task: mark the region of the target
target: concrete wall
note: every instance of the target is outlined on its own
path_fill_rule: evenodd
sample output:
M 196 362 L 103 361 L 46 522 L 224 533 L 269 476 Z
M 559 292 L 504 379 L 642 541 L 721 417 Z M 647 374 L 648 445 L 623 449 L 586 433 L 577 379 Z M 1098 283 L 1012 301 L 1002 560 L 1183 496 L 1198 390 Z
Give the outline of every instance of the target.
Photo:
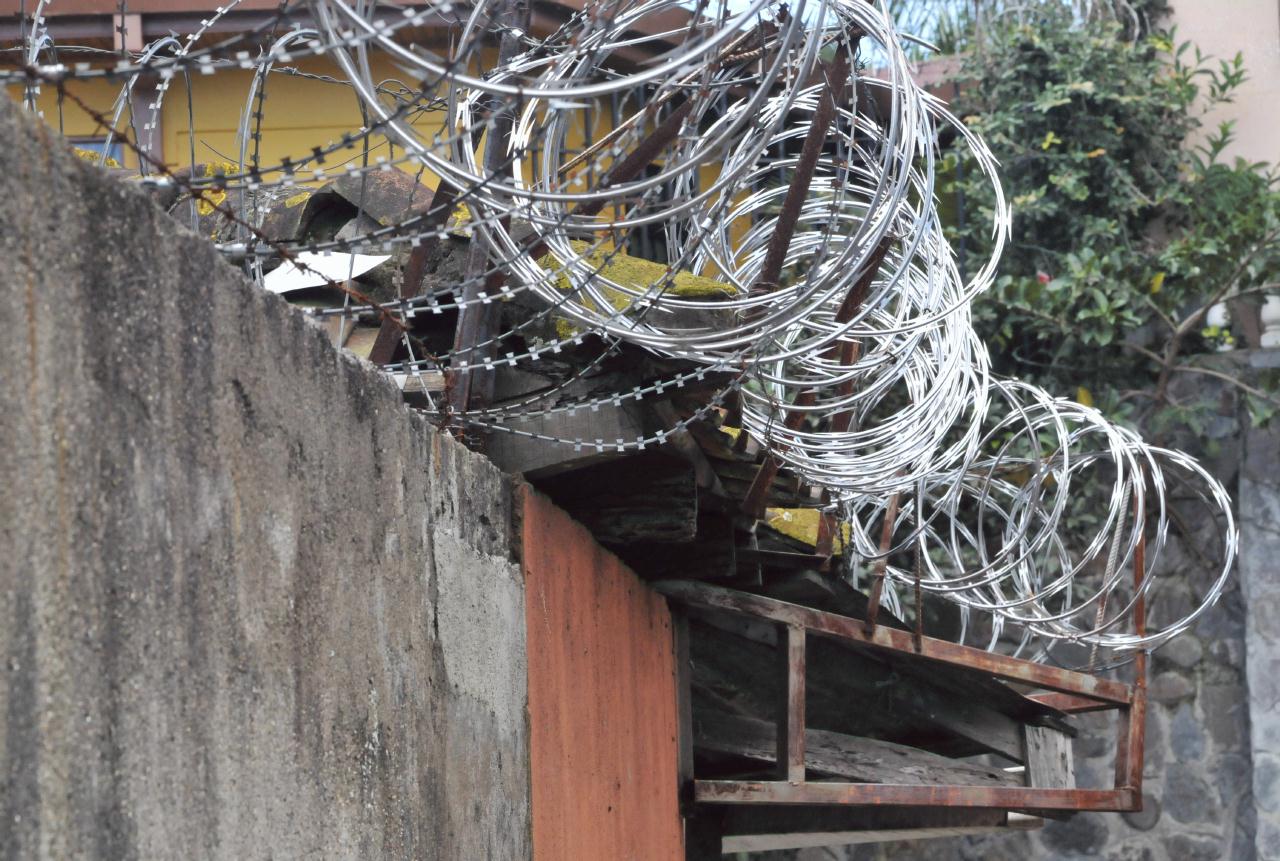
M 1241 51 L 1249 78 L 1236 93 L 1233 102 L 1216 108 L 1205 117 L 1206 131 L 1214 131 L 1223 120 L 1236 120 L 1236 140 L 1226 153 L 1227 158 L 1242 157 L 1250 161 L 1280 162 L 1280 11 L 1280 0 L 1172 0 L 1173 13 L 1170 23 L 1177 27 L 1177 41 L 1190 40 L 1206 54 L 1218 59 L 1229 60 Z
M 450 861 L 673 860 L 684 857 L 678 805 L 674 668 L 671 620 L 664 602 L 564 513 L 405 409 L 398 389 L 369 365 L 332 348 L 324 332 L 284 302 L 247 284 L 207 243 L 175 224 L 140 193 L 70 156 L 48 131 L 0 100 L 0 260 L 0 430 L 0 815 L 0 858 L 406 858 Z
M 494 467 L 445 438 L 403 407 L 396 389 L 369 366 L 331 349 L 322 331 L 278 299 L 247 286 L 204 242 L 172 223 L 143 196 L 71 157 L 44 129 L 0 99 L 0 431 L 0 858 L 339 858 L 524 859 L 531 854 L 523 576 L 511 559 L 510 485 Z

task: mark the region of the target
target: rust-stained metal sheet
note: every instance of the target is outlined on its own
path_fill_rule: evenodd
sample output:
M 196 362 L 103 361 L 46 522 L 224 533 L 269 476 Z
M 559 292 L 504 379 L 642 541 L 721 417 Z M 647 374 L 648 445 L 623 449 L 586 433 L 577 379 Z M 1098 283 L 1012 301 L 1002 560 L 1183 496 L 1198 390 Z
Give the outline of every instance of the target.
M 587 530 L 541 495 L 526 487 L 521 490 L 522 556 L 526 592 L 534 861 L 682 859 L 684 852 L 678 793 L 678 727 L 672 621 L 664 600 L 593 539 Z

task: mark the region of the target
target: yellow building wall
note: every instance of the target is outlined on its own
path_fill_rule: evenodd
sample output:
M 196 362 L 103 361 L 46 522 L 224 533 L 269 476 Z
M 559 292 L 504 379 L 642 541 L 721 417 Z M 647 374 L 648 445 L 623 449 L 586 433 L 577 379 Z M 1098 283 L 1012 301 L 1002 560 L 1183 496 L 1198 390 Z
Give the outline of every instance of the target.
M 337 64 L 325 58 L 309 58 L 288 64 L 302 74 L 279 71 L 267 76 L 258 164 L 265 170 L 287 158 L 298 160 L 310 156 L 314 146 L 338 143 L 344 134 L 359 132 L 363 122 L 357 95 L 351 87 L 322 78 L 345 79 Z M 174 77 L 161 105 L 161 157 L 170 170 L 201 163 L 238 163 L 240 158 L 237 131 L 247 102 L 253 71 L 223 68 L 208 76 L 193 72 L 188 80 L 182 76 Z M 60 108 L 56 88 L 44 85 L 37 104 L 46 121 L 71 139 L 104 138 L 106 129 L 71 99 L 64 99 Z M 69 81 L 66 90 L 96 111 L 110 117 L 122 84 L 101 80 Z M 585 112 L 576 112 L 576 122 L 568 135 L 570 148 L 581 150 L 613 129 L 607 103 L 590 112 L 590 131 Z M 596 183 L 596 172 L 609 166 L 608 147 L 603 147 L 594 166 L 587 163 L 564 174 L 566 190 L 584 189 Z M 376 79 L 392 86 L 419 86 L 385 56 L 373 55 L 370 63 Z M 429 141 L 442 130 L 443 110 L 415 115 L 408 122 L 418 130 L 420 140 Z M 405 150 L 382 135 L 373 135 L 369 142 L 369 160 L 401 158 Z M 330 178 L 349 161 L 361 162 L 363 147 L 359 144 L 331 154 L 322 166 Z M 712 183 L 719 173 L 719 164 L 706 164 L 698 170 L 703 183 Z M 138 159 L 131 149 L 124 147 L 121 159 L 125 167 L 136 170 Z M 313 182 L 311 163 L 297 175 L 298 182 Z M 434 189 L 439 177 L 423 170 L 421 180 Z M 407 172 L 418 173 L 417 161 L 396 165 Z M 477 66 L 497 60 L 486 51 L 476 61 Z M 152 102 L 154 89 L 139 89 L 145 103 Z M 128 135 L 127 109 L 118 128 Z M 21 100 L 22 88 L 11 87 L 10 97 Z M 734 224 L 733 233 L 740 234 L 747 225 Z M 628 102 L 623 110 L 634 111 L 637 105 Z M 246 152 L 246 164 L 251 161 L 252 149 Z M 483 139 L 476 159 L 482 159 Z M 280 176 L 264 173 L 267 180 Z M 526 158 L 526 170 L 534 169 Z

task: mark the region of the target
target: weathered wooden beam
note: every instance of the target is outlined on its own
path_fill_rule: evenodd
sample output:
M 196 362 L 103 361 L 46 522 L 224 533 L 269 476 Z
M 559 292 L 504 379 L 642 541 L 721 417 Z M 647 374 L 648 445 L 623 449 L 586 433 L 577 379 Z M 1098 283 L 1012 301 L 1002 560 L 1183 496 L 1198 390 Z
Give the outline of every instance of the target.
M 1015 825 L 987 825 L 886 829 L 863 831 L 815 833 L 782 833 L 723 837 L 721 845 L 723 854 L 768 852 L 812 848 L 847 846 L 904 841 L 916 841 L 995 834 L 1015 830 Z M 1026 822 L 1042 823 L 1043 820 L 1033 817 L 1023 817 Z M 1040 825 L 1022 825 L 1017 830 L 1029 830 Z
M 1030 700 L 1066 714 L 1076 714 L 1114 709 L 1114 705 L 1110 703 L 1076 695 L 1056 693 L 1028 694 Z
M 823 730 L 809 729 L 805 732 L 804 769 L 815 775 L 866 783 L 938 785 L 1021 786 L 1019 777 L 1000 768 L 971 764 L 900 744 Z M 703 709 L 694 718 L 695 749 L 771 764 L 778 763 L 774 742 L 776 726 L 770 722 Z
M 699 804 L 893 805 L 898 806 L 987 808 L 1009 810 L 1049 810 L 1122 812 L 1134 810 L 1136 801 L 1133 789 L 1096 790 L 1082 789 L 1044 789 L 1024 787 L 927 786 L 824 782 L 808 782 L 798 785 L 780 781 L 699 781 L 695 785 L 695 798 Z
M 815 834 L 835 832 L 874 832 L 892 829 L 896 830 L 932 828 L 947 828 L 1012 825 L 1011 818 L 1019 825 L 1034 825 L 1034 820 L 1028 817 L 1014 816 L 999 810 L 954 808 L 928 808 L 883 806 L 861 807 L 801 807 L 786 805 L 752 805 L 744 807 L 723 807 L 705 808 L 719 811 L 721 828 L 725 837 L 774 834 L 788 831 Z
M 800 626 L 780 626 L 778 633 L 779 643 L 776 654 L 781 686 L 781 692 L 775 736 L 776 765 L 780 779 L 801 783 L 805 777 L 806 739 L 805 719 L 806 709 L 806 631 Z
M 700 496 L 695 540 L 688 543 L 669 544 L 651 543 L 613 546 L 614 551 L 638 574 L 647 579 L 683 578 L 740 582 L 743 575 L 740 571 L 737 557 L 736 534 L 732 519 L 716 513 L 708 513 L 701 510 L 704 497 Z
M 1029 725 L 1024 727 L 1026 775 L 1026 785 L 1033 787 L 1065 789 L 1075 788 L 1075 780 L 1071 737 L 1051 727 Z
M 603 462 L 535 481 L 535 486 L 587 527 L 599 542 L 609 545 L 632 546 L 643 543 L 677 544 L 694 541 L 697 530 L 698 496 L 694 469 L 684 461 L 656 453 L 645 453 L 636 456 Z

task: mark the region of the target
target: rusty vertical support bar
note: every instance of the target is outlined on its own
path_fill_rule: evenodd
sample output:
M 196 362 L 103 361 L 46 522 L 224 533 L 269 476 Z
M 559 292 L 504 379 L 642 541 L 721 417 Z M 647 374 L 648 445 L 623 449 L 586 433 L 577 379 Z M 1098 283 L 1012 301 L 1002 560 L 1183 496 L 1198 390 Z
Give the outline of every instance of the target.
M 784 693 L 780 705 L 777 724 L 777 766 L 779 778 L 793 784 L 803 783 L 805 774 L 806 655 L 805 651 L 806 629 L 798 625 L 781 625 L 778 630 L 778 648 L 779 668 Z
M 917 538 L 913 560 L 915 617 L 914 621 L 913 642 L 916 651 L 921 652 L 923 645 L 923 628 L 924 624 L 922 578 L 922 554 L 919 537 Z M 917 501 L 917 517 L 916 528 L 920 526 L 918 516 L 919 509 Z
M 787 192 L 781 207 L 760 273 L 756 280 L 756 286 L 769 291 L 777 289 L 786 254 L 793 236 L 804 201 L 808 194 L 831 125 L 837 114 L 837 99 L 843 92 L 849 78 L 850 68 L 849 52 L 844 45 L 837 45 L 835 56 L 830 63 L 824 64 L 825 76 L 824 84 Z
M 834 554 L 835 535 L 840 528 L 839 523 L 834 515 L 824 510 L 820 515 L 815 542 L 815 555 L 823 558 L 818 569 L 825 572 L 830 570 L 831 559 Z M 825 503 L 830 501 L 824 498 Z
M 480 302 L 481 294 L 492 296 L 505 280 L 505 273 L 498 270 L 491 271 L 488 250 L 478 236 L 473 239 L 466 270 L 466 283 L 455 331 L 453 354 L 462 357 L 459 368 L 447 378 L 448 403 L 454 409 L 465 412 L 473 402 L 482 407 L 492 400 L 495 373 L 492 367 L 474 367 L 483 364 L 491 350 L 478 347 L 492 340 L 498 335 L 501 307 L 500 303 Z M 492 113 L 493 122 L 488 128 L 483 162 L 486 173 L 497 174 L 505 161 L 517 110 L 515 105 L 499 99 Z M 508 62 L 523 49 L 519 34 L 528 27 L 529 0 L 504 0 L 495 11 L 496 23 L 503 28 L 499 46 L 498 66 Z
M 671 607 L 672 614 L 674 673 L 676 704 L 678 763 L 677 771 L 679 800 L 682 816 L 687 818 L 693 814 L 694 777 L 694 762 L 692 712 L 692 673 L 687 614 L 679 607 Z
M 768 495 L 773 481 L 781 467 L 782 463 L 776 456 L 768 455 L 760 467 L 749 488 L 742 505 L 743 512 L 756 519 L 762 518 L 767 505 Z M 799 394 L 784 420 L 784 426 L 789 430 L 798 430 L 807 414 L 803 409 L 812 405 L 817 397 L 813 390 L 806 390 Z
M 427 235 L 410 252 L 400 287 L 400 298 L 405 299 L 413 298 L 420 294 L 428 258 L 438 245 L 439 240 L 434 231 L 445 224 L 454 207 L 456 193 L 452 186 L 441 182 L 433 194 L 428 212 L 424 218 L 421 228 Z M 387 364 L 393 360 L 396 348 L 405 336 L 404 331 L 390 320 L 383 319 L 368 358 L 373 364 Z
M 1145 748 L 1145 727 L 1147 704 L 1147 652 L 1139 649 L 1134 660 L 1135 677 L 1130 705 L 1122 715 L 1127 719 L 1121 728 L 1121 738 L 1117 749 L 1116 772 L 1116 787 L 1134 789 L 1134 803 L 1140 810 Z M 1135 526 L 1139 531 L 1134 557 L 1134 619 L 1135 633 L 1140 637 L 1146 634 L 1146 614 L 1145 599 L 1141 592 L 1145 570 L 1145 522 L 1141 516 L 1139 496 L 1134 493 L 1134 510 Z
M 837 101 L 849 80 L 850 70 L 849 52 L 840 44 L 831 62 L 824 64 L 824 84 L 785 197 L 781 206 L 760 272 L 753 285 L 753 291 L 771 292 L 777 289 L 786 253 L 794 234 L 804 200 L 808 194 L 829 129 L 837 114 Z M 768 490 L 782 464 L 776 458 L 768 457 L 760 467 L 742 505 L 743 512 L 756 519 L 763 516 Z M 790 428 L 797 429 L 806 414 L 792 410 L 783 421 Z M 811 392 L 803 392 L 797 397 L 796 406 L 811 404 L 816 396 Z M 800 402 L 807 397 L 807 403 Z
M 880 541 L 880 558 L 877 560 L 873 575 L 864 628 L 869 634 L 876 626 L 888 560 L 888 552 L 900 504 L 901 492 L 895 492 L 890 498 L 886 513 Z

